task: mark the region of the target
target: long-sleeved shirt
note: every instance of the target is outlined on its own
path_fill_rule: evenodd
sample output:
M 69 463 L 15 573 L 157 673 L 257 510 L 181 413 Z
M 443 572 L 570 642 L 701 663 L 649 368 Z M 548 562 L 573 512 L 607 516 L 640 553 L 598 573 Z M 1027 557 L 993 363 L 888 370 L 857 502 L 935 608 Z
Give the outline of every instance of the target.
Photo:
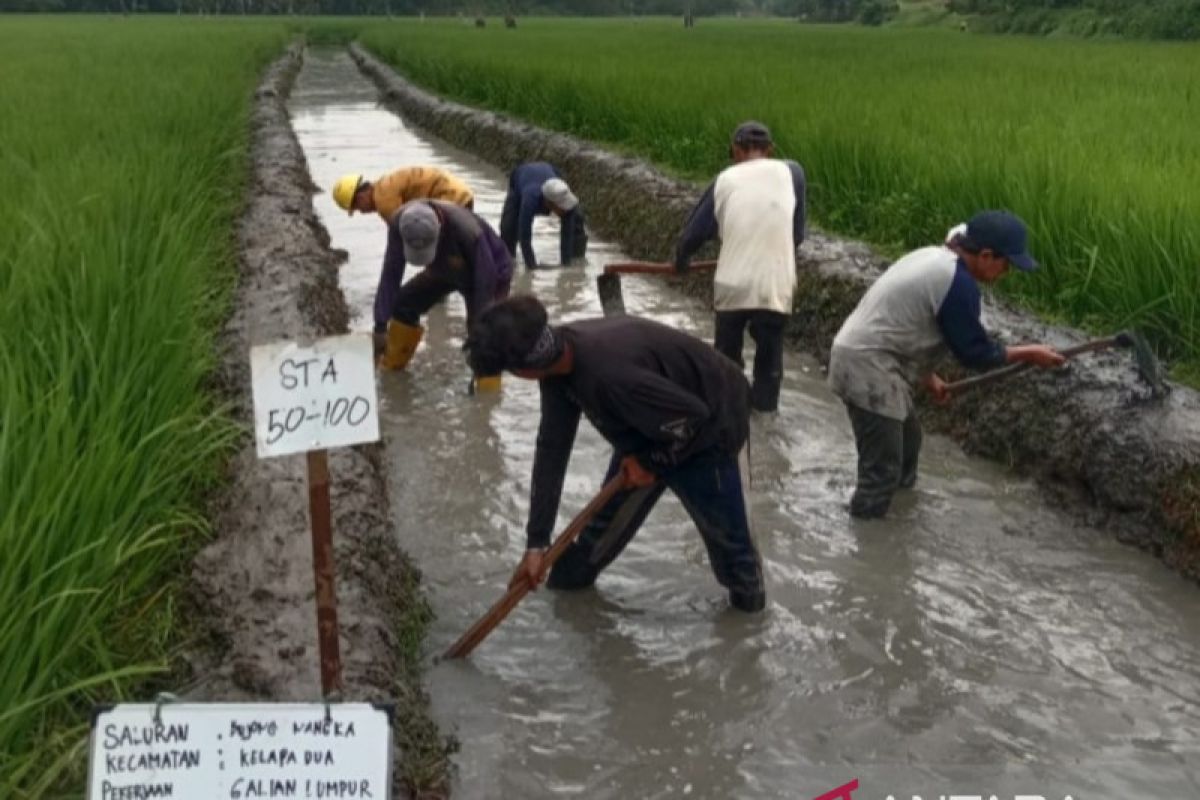
M 453 283 L 468 302 L 468 315 L 472 318 L 494 300 L 506 296 L 513 272 L 512 261 L 504 244 L 486 221 L 471 211 L 454 204 L 433 200 L 421 200 L 435 208 L 441 220 L 441 226 L 434 258 L 425 268 Z M 399 217 L 391 227 L 396 229 Z
M 834 338 L 828 380 L 834 392 L 855 406 L 895 419 L 905 419 L 912 410 L 911 386 L 930 371 L 949 350 L 961 364 L 970 368 L 987 368 L 1005 364 L 1005 348 L 988 336 L 981 323 L 981 297 L 978 285 L 961 259 L 949 248 L 937 246 L 919 249 L 897 260 L 866 293 Z
M 385 223 L 390 223 L 401 206 L 414 199 L 430 199 L 441 200 L 465 207 L 473 203 L 474 195 L 466 183 L 442 168 L 430 166 L 413 166 L 399 169 L 372 182 L 371 189 L 376 211 Z
M 542 547 L 548 543 L 557 514 L 563 482 L 581 415 L 585 415 L 620 456 L 633 455 L 651 472 L 661 473 L 709 449 L 735 455 L 747 439 L 749 422 L 749 386 L 739 367 L 702 341 L 662 324 L 630 316 L 580 321 L 556 328 L 573 352 L 573 369 L 569 374 L 540 379 L 541 413 L 533 469 L 531 507 L 527 530 L 528 547 Z
M 544 202 L 542 188 L 547 180 L 562 177 L 551 164 L 544 162 L 529 162 L 514 169 L 510 176 L 509 192 L 515 194 L 518 203 L 517 234 L 522 257 L 527 267 L 532 269 L 538 266 L 532 243 L 532 231 L 533 221 L 536 216 L 546 216 L 551 213 Z M 580 239 L 583 231 L 583 214 L 579 205 L 562 217 L 560 233 L 560 256 L 562 265 L 568 264 L 571 260 L 582 256 Z M 586 247 L 586 239 L 584 235 L 582 243 Z
M 717 310 L 765 309 L 790 314 L 796 278 L 796 250 L 804 239 L 806 223 L 806 182 L 803 170 L 797 162 L 757 157 L 726 168 L 706 190 L 691 215 L 677 243 L 675 259 L 676 268 L 684 272 L 691 257 L 704 243 L 719 237 L 721 244 L 714 284 L 714 305 Z
M 402 282 L 405 269 L 402 243 L 395 225 L 391 224 L 400 208 L 406 203 L 415 199 L 435 199 L 466 207 L 473 203 L 474 195 L 465 182 L 443 169 L 430 166 L 415 166 L 399 169 L 380 178 L 372 184 L 371 189 L 376 211 L 388 228 L 388 238 L 381 272 L 397 286 Z M 380 322 L 377 318 L 377 328 Z

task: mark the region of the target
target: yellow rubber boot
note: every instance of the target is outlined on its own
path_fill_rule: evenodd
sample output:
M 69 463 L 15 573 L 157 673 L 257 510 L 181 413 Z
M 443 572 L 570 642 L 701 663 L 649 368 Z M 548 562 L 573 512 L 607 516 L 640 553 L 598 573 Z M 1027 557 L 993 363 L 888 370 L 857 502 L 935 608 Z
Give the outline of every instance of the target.
M 501 375 L 495 375 L 493 376 L 476 376 L 474 379 L 474 394 L 497 393 L 501 391 Z
M 424 327 L 408 325 L 393 319 L 388 322 L 384 354 L 378 360 L 378 368 L 392 370 L 401 370 L 405 368 L 411 359 L 425 331 Z

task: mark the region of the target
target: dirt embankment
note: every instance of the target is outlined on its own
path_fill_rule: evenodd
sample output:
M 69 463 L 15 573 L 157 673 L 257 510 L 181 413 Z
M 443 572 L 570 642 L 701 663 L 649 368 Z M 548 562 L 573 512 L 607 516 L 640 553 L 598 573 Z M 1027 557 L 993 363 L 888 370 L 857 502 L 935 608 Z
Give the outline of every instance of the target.
M 196 682 L 192 697 L 216 700 L 318 701 L 321 697 L 305 458 L 301 455 L 259 461 L 249 432 L 228 467 L 227 486 L 212 503 L 216 537 L 194 560 L 189 597 L 201 644 L 187 655 Z M 286 112 L 285 99 L 303 59 L 298 45 L 269 69 L 256 93 L 252 123 L 252 164 L 247 204 L 237 233 L 240 269 L 234 309 L 220 342 L 221 359 L 218 376 L 240 423 L 251 429 L 253 416 L 248 354 L 250 346 L 283 339 L 300 340 L 347 332 L 348 312 L 338 284 L 338 258 L 329 248 L 329 241 L 312 208 L 313 185 Z M 345 700 L 396 703 L 397 796 L 422 793 L 440 797 L 446 778 L 445 745 L 428 718 L 413 641 L 418 642 L 430 612 L 416 589 L 419 577 L 389 532 L 387 495 L 377 446 L 333 450 L 330 454 L 331 490 Z
M 1050 490 L 1070 497 L 1091 524 L 1111 531 L 1122 540 L 1154 552 L 1189 577 L 1200 578 L 1200 394 L 1177 386 L 1165 400 L 1154 400 L 1138 381 L 1127 352 L 1088 356 L 1066 369 L 1050 373 L 1029 374 L 963 397 L 947 410 L 926 410 L 929 423 L 956 436 L 968 451 L 996 459 L 1043 479 Z M 702 187 L 668 177 L 642 161 L 617 155 L 578 139 L 441 99 L 412 85 L 356 44 L 350 50 L 362 69 L 380 86 L 386 100 L 408 119 L 450 142 L 473 151 L 506 169 L 528 160 L 547 160 L 558 166 L 588 209 L 589 224 L 639 257 L 665 260 Z M 800 252 L 799 282 L 790 332 L 794 344 L 827 363 L 829 347 L 839 326 L 887 262 L 867 246 L 811 231 Z M 1086 339 L 1079 331 L 1049 327 L 998 302 L 988 301 L 984 322 L 1006 342 L 1045 341 L 1063 347 Z M 686 290 L 704 300 L 711 296 L 707 281 L 687 281 Z

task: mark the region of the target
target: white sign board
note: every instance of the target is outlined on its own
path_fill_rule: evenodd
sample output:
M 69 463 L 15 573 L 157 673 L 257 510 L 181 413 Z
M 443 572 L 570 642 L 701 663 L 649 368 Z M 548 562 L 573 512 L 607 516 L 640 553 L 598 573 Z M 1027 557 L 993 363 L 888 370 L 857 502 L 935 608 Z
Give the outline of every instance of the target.
M 122 704 L 96 714 L 91 737 L 88 800 L 144 800 L 148 798 L 173 798 L 185 800 L 249 800 L 253 798 L 346 798 L 374 800 L 390 798 L 391 730 L 388 711 L 368 704 L 296 704 L 176 703 L 157 706 L 150 704 Z
M 307 345 L 285 342 L 253 347 L 250 352 L 257 452 L 263 458 L 376 441 L 379 436 L 373 345 L 369 334 L 354 334 L 321 339 Z

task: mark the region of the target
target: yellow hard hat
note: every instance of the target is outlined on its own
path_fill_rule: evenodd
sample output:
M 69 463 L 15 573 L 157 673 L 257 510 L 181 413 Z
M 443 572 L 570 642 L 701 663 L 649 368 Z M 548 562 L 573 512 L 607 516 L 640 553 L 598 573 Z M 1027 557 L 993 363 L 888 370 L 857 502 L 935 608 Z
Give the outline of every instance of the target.
M 363 174 L 348 174 L 343 176 L 335 183 L 332 193 L 335 203 L 341 208 L 353 215 L 353 199 L 364 178 Z

